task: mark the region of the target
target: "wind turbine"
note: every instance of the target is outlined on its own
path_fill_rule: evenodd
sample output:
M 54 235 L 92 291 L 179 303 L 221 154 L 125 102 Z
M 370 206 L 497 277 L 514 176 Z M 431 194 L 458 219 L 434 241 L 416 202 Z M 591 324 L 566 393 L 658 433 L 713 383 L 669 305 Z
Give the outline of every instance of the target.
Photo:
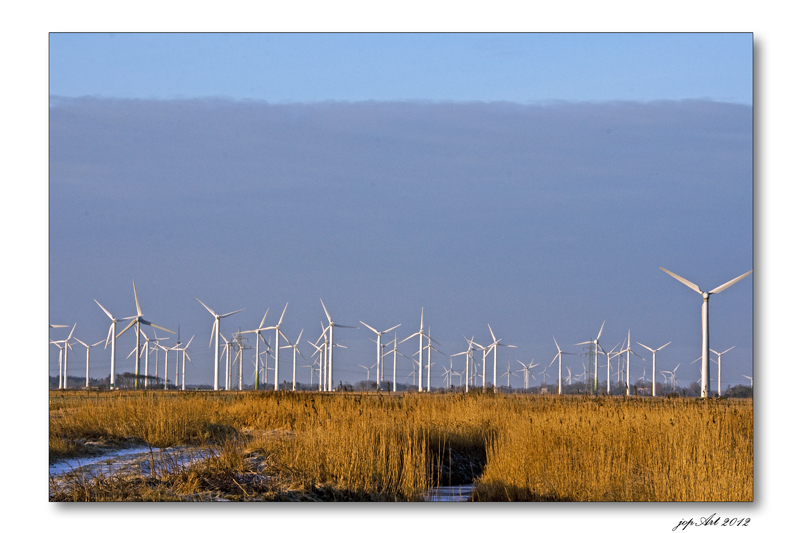
M 136 327 L 136 353 L 135 364 L 134 387 L 138 389 L 139 367 L 139 358 L 141 349 L 140 340 L 140 329 L 142 324 L 147 325 L 175 334 L 175 332 L 157 325 L 142 318 L 143 314 L 141 310 L 135 285 L 135 281 L 133 281 L 133 287 L 135 300 L 137 311 L 137 315 L 133 319 L 116 337 L 120 336 L 131 327 L 135 325 Z
M 335 327 L 353 329 L 359 329 L 358 327 L 335 324 L 332 320 L 324 305 L 324 302 L 319 298 L 329 323 L 327 327 L 323 330 L 323 336 L 327 330 L 329 332 L 328 343 L 327 366 L 327 390 L 332 391 L 333 389 L 332 371 L 333 363 L 333 349 L 335 345 L 333 341 L 333 332 Z
M 507 387 L 510 391 L 510 376 L 512 373 L 510 369 L 510 364 L 511 363 L 507 362 L 507 370 L 505 373 L 501 374 L 501 377 L 507 376 Z
M 621 354 L 621 352 L 614 352 L 619 345 L 619 343 L 613 347 L 610 353 L 605 351 L 600 345 L 600 348 L 607 357 L 607 394 L 610 395 L 610 364 L 611 358 L 615 357 Z
M 554 336 L 553 335 L 554 342 L 557 348 L 557 354 L 548 366 L 552 365 L 558 357 L 559 365 L 558 367 L 559 371 L 558 377 L 559 379 L 558 390 L 558 394 L 561 395 L 562 393 L 562 361 L 561 356 L 564 355 L 576 355 L 576 354 L 564 352 L 561 350 Z
M 436 342 L 430 336 L 430 325 L 428 328 L 428 333 L 425 337 L 428 339 L 428 343 L 426 347 L 427 351 L 427 363 L 425 368 L 427 369 L 427 392 L 431 393 L 431 385 L 430 381 L 431 377 L 431 370 L 432 366 L 431 359 L 431 350 L 437 351 L 439 354 L 445 355 L 444 353 L 432 346 L 431 341 Z
M 254 389 L 258 391 L 259 378 L 258 363 L 260 355 L 259 340 L 261 336 L 261 332 L 273 328 L 271 327 L 263 327 L 269 310 L 268 308 L 258 328 L 242 332 L 243 333 L 256 333 L 256 365 L 254 379 Z
M 75 323 L 69 335 L 66 339 L 59 341 L 51 341 L 49 342 L 59 347 L 59 382 L 58 389 L 66 389 L 67 373 L 67 354 L 70 347 L 69 342 L 76 326 Z M 64 346 L 61 346 L 62 342 Z
M 110 385 L 110 390 L 114 390 L 115 380 L 115 366 L 116 344 L 116 323 L 120 321 L 129 320 L 136 317 L 116 318 L 95 299 L 95 301 L 98 305 L 112 321 L 106 341 L 105 348 L 107 348 L 110 339 L 111 345 Z
M 311 354 L 312 359 L 317 353 L 321 354 L 317 357 L 318 363 L 318 370 L 319 374 L 318 385 L 318 390 L 321 391 L 323 390 L 323 371 L 322 362 L 325 357 L 325 353 L 327 350 L 327 337 L 325 342 L 320 345 L 307 341 L 311 345 L 317 349 Z M 313 379 L 312 382 L 313 385 Z
M 752 390 L 753 386 L 753 378 L 749 376 L 743 375 L 742 376 L 750 380 L 750 387 Z
M 487 349 L 493 350 L 493 388 L 496 389 L 497 377 L 497 347 L 500 346 L 516 348 L 518 346 L 502 344 L 498 341 L 501 339 L 496 339 L 491 327 L 488 323 L 487 325 L 490 330 L 492 336 L 493 342 Z M 484 372 L 485 375 L 485 369 Z
M 245 310 L 246 309 L 242 309 L 221 315 L 216 313 L 209 307 L 197 298 L 196 298 L 201 305 L 214 317 L 214 323 L 212 327 L 212 331 L 209 346 L 215 341 L 215 363 L 214 368 L 215 372 L 214 379 L 214 389 L 216 392 L 219 388 L 219 362 L 220 358 L 219 349 L 219 338 L 221 334 L 219 328 L 220 319 L 224 318 Z
M 597 384 L 598 380 L 597 371 L 597 365 L 599 341 L 600 336 L 601 336 L 605 321 L 604 321 L 602 325 L 598 334 L 597 338 L 592 340 L 576 344 L 576 346 L 581 345 L 591 345 L 594 353 L 594 384 L 593 391 L 596 395 L 597 391 Z
M 285 312 L 288 307 L 288 302 L 287 302 L 280 318 L 278 322 L 274 328 L 276 332 L 275 364 L 275 371 L 274 375 L 275 381 L 274 390 L 277 391 L 279 390 L 279 361 L 280 339 L 281 335 L 286 342 L 290 342 L 280 330 L 280 328 Z
M 531 371 L 535 366 L 539 366 L 537 362 L 535 365 L 532 358 L 531 363 L 527 365 L 518 360 L 518 362 L 522 365 L 524 374 L 524 385 L 526 391 L 529 387 L 529 373 L 532 374 Z
M 680 366 L 680 362 L 673 370 L 674 371 L 661 371 L 662 375 L 665 375 L 665 379 L 667 374 L 671 375 L 670 376 L 671 388 L 674 392 L 675 391 L 677 384 L 676 376 L 676 372 L 679 366 Z
M 391 353 L 393 354 L 393 392 L 397 391 L 396 385 L 397 359 L 397 355 L 398 353 L 404 357 L 406 356 L 400 352 L 397 348 L 397 335 L 395 331 L 395 335 L 393 343 L 393 348 L 388 352 L 384 355 L 384 357 Z
M 360 322 L 377 335 L 377 364 L 380 365 L 383 357 L 381 339 L 382 334 L 387 333 L 393 330 L 401 325 L 401 323 L 393 327 L 383 331 L 379 331 L 371 326 L 361 321 Z M 377 390 L 380 390 L 380 381 L 381 377 L 379 373 L 376 368 L 376 386 Z
M 658 267 L 663 271 L 693 290 L 703 297 L 703 302 L 701 310 L 702 338 L 701 357 L 702 357 L 701 370 L 701 397 L 705 399 L 708 395 L 710 366 L 708 354 L 709 348 L 709 299 L 711 294 L 717 294 L 746 277 L 753 272 L 752 270 L 733 279 L 708 292 L 704 292 L 695 284 L 661 267 Z
M 174 349 L 177 351 L 182 351 L 183 353 L 182 363 L 181 382 L 181 391 L 185 390 L 185 363 L 187 358 L 191 363 L 191 360 L 187 352 L 190 345 L 192 341 L 194 336 L 192 336 L 185 346 L 181 347 L 177 345 Z M 166 375 L 165 380 L 166 382 Z M 177 381 L 176 384 L 177 387 Z
M 77 337 L 73 339 L 87 348 L 86 357 L 86 388 L 90 387 L 89 386 L 89 366 L 90 348 L 98 345 L 104 341 L 102 339 L 94 344 L 89 345 L 84 342 L 80 340 Z
M 423 371 L 423 365 L 422 361 L 423 353 L 423 337 L 426 337 L 424 330 L 423 320 L 424 314 L 424 308 L 422 308 L 421 315 L 420 330 L 400 342 L 401 343 L 405 342 L 415 336 L 419 336 L 419 358 L 420 374 L 418 387 L 418 391 L 421 392 L 423 391 L 422 383 L 423 377 L 422 375 Z M 428 337 L 431 341 L 430 337 Z
M 298 345 L 303 332 L 302 328 L 301 331 L 295 343 L 283 347 L 286 348 L 293 348 L 293 361 L 292 384 L 292 391 L 296 391 L 296 356 L 299 352 Z
M 714 350 L 710 350 L 718 356 L 717 365 L 718 363 L 718 397 L 721 397 L 721 356 L 729 351 L 736 346 L 732 346 L 732 347 L 722 352 L 718 352 Z
M 367 370 L 367 376 L 366 380 L 367 382 L 370 381 L 370 377 L 369 379 L 370 373 L 370 369 L 374 367 L 376 367 L 377 363 L 374 365 L 372 365 L 368 367 L 364 365 L 359 364 L 357 365 Z
M 627 347 L 619 352 L 621 353 L 626 353 L 626 395 L 630 397 L 630 354 L 632 353 L 644 361 L 644 359 L 633 351 L 630 347 L 630 331 L 629 329 L 627 340 Z
M 656 349 L 653 349 L 641 343 L 637 343 L 646 349 L 652 352 L 653 360 L 653 375 L 652 392 L 652 396 L 655 397 L 656 395 L 656 384 L 655 380 L 656 372 L 656 352 L 662 349 L 672 342 L 671 341 Z

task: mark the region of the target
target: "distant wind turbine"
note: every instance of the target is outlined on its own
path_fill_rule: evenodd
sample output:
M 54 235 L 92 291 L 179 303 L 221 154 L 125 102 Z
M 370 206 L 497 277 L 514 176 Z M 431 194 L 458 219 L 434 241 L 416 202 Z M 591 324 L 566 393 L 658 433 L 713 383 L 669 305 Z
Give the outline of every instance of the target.
M 709 337 L 709 301 L 710 295 L 719 293 L 746 277 L 753 272 L 752 270 L 733 279 L 708 292 L 704 292 L 695 284 L 661 267 L 658 267 L 663 271 L 704 297 L 701 311 L 702 339 L 701 355 L 702 359 L 701 368 L 701 397 L 704 398 L 708 397 L 710 365 L 708 355 L 710 338 Z
M 270 327 L 263 327 L 269 310 L 268 308 L 258 328 L 242 332 L 243 333 L 256 333 L 256 361 L 254 377 L 254 390 L 258 390 L 259 380 L 260 380 L 258 364 L 260 356 L 259 339 L 261 336 L 261 331 L 265 331 L 272 328 Z
M 242 309 L 221 315 L 216 313 L 209 307 L 197 298 L 196 298 L 201 305 L 214 317 L 214 323 L 212 327 L 212 331 L 209 346 L 210 347 L 213 341 L 215 343 L 214 386 L 215 391 L 219 389 L 219 362 L 220 358 L 219 347 L 219 339 L 221 334 L 219 328 L 220 319 L 224 318 L 245 310 L 246 309 Z
M 175 332 L 157 325 L 142 318 L 143 314 L 140 307 L 134 280 L 133 286 L 137 315 L 133 319 L 117 336 L 118 337 L 125 333 L 129 328 L 135 325 L 136 327 L 136 353 L 135 364 L 134 387 L 138 389 L 139 367 L 139 357 L 141 349 L 140 340 L 140 329 L 142 324 L 151 326 L 173 334 L 175 334 Z
M 597 369 L 599 341 L 600 336 L 601 336 L 605 321 L 604 321 L 602 325 L 598 334 L 597 338 L 585 342 L 577 343 L 576 346 L 581 345 L 591 345 L 592 349 L 594 353 L 594 383 L 593 392 L 597 394 L 598 377 L 597 373 Z
M 362 324 L 377 335 L 377 352 L 376 356 L 378 366 L 382 361 L 383 355 L 382 350 L 383 346 L 381 343 L 381 335 L 387 333 L 395 329 L 401 325 L 401 323 L 393 327 L 383 331 L 379 331 L 371 326 L 370 326 L 362 321 L 360 321 Z M 377 390 L 380 390 L 380 378 L 381 380 L 380 372 L 376 368 L 376 386 Z
M 554 342 L 557 348 L 557 354 L 551 362 L 549 366 L 553 364 L 557 358 L 559 362 L 558 371 L 558 394 L 561 395 L 562 393 L 562 355 L 577 355 L 572 353 L 564 352 L 561 350 L 554 336 L 553 335 Z
M 732 346 L 732 347 L 722 352 L 718 352 L 714 350 L 710 350 L 718 356 L 717 365 L 718 363 L 718 387 L 717 389 L 718 397 L 721 397 L 721 356 L 734 348 L 736 346 Z
M 327 367 L 327 391 L 333 391 L 333 380 L 332 376 L 333 360 L 333 349 L 335 345 L 333 341 L 333 336 L 334 328 L 339 327 L 339 328 L 358 329 L 358 327 L 341 325 L 342 324 L 336 324 L 332 321 L 331 317 L 326 308 L 323 301 L 320 299 L 322 306 L 328 320 L 328 326 L 323 331 L 323 335 L 329 331 L 328 342 Z
M 671 343 L 671 341 L 656 349 L 653 349 L 641 343 L 637 343 L 646 349 L 652 352 L 653 362 L 653 373 L 652 392 L 652 396 L 655 397 L 656 395 L 656 352 L 664 348 Z
M 77 337 L 73 339 L 79 343 L 86 347 L 86 388 L 90 387 L 89 386 L 89 366 L 90 348 L 98 345 L 104 341 L 102 339 L 95 343 L 90 345 L 80 340 Z
M 490 325 L 487 324 L 490 330 L 491 335 L 493 340 L 493 343 L 487 347 L 489 350 L 493 350 L 493 380 L 492 384 L 494 389 L 496 389 L 497 379 L 497 347 L 500 346 L 516 348 L 518 346 L 511 345 L 501 344 L 494 334 Z M 485 376 L 485 370 L 484 373 Z

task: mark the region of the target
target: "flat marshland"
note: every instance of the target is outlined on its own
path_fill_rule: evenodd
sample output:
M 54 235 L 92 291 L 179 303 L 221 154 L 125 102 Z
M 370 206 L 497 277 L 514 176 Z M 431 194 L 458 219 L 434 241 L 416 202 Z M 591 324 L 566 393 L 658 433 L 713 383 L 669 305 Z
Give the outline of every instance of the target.
M 66 476 L 58 482 L 50 480 L 51 501 L 167 501 L 230 500 L 267 501 L 421 501 L 432 487 L 474 483 L 473 501 L 753 501 L 753 401 L 571 396 L 542 396 L 484 393 L 416 394 L 342 394 L 298 392 L 75 392 L 50 392 L 50 461 L 91 454 L 98 442 L 108 446 L 136 443 L 161 448 L 184 445 L 205 447 L 214 452 L 182 468 L 153 468 L 138 475 Z

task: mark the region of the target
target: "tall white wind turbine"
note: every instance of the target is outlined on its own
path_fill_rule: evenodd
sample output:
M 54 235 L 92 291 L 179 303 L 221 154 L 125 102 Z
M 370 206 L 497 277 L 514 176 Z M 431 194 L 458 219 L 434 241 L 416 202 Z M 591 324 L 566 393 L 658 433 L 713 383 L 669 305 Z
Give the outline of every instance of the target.
M 335 324 L 332 320 L 324 305 L 324 302 L 320 299 L 324 311 L 328 320 L 328 325 L 323 332 L 323 336 L 327 330 L 329 331 L 328 342 L 327 367 L 327 391 L 333 391 L 333 385 L 332 372 L 333 364 L 333 349 L 335 345 L 333 341 L 333 332 L 335 327 L 353 329 L 359 329 L 358 327 Z
M 66 389 L 67 373 L 67 354 L 70 347 L 69 341 L 71 340 L 76 324 L 75 324 L 67 338 L 60 341 L 50 341 L 50 343 L 59 347 L 59 358 L 58 362 L 59 366 L 59 382 L 58 389 Z
M 362 321 L 359 322 L 377 335 L 377 360 L 378 368 L 376 368 L 376 389 L 380 391 L 380 382 L 381 376 L 378 370 L 383 357 L 381 339 L 382 334 L 387 333 L 395 329 L 401 325 L 401 323 L 393 327 L 383 331 L 379 331 L 371 326 L 370 326 Z
M 181 390 L 184 391 L 185 389 L 185 365 L 186 359 L 191 360 L 187 353 L 189 346 L 193 340 L 194 336 L 192 336 L 185 346 L 181 347 L 179 341 L 173 349 L 177 351 L 183 352 L 182 364 L 181 377 Z M 165 375 L 165 383 L 166 381 L 166 373 Z M 177 379 L 176 381 L 176 388 L 177 386 Z
M 630 354 L 632 353 L 644 361 L 644 359 L 633 351 L 630 347 L 631 346 L 630 337 L 630 331 L 629 329 L 627 339 L 627 347 L 621 350 L 619 354 L 626 353 L 626 396 L 630 396 L 631 389 L 630 384 Z
M 268 307 L 258 328 L 242 332 L 243 333 L 256 333 L 256 361 L 254 377 L 254 390 L 258 390 L 259 380 L 260 379 L 259 372 L 259 360 L 260 354 L 259 339 L 261 336 L 261 331 L 265 331 L 274 327 L 265 327 L 264 325 L 269 309 Z
M 597 338 L 584 342 L 575 344 L 576 346 L 581 345 L 591 345 L 594 353 L 594 380 L 593 393 L 597 393 L 598 380 L 597 369 L 598 358 L 599 340 L 600 336 L 601 336 L 605 321 L 604 321 L 602 325 L 598 334 Z
M 303 330 L 302 328 L 301 331 L 295 343 L 282 347 L 285 348 L 293 348 L 293 356 L 292 379 L 292 391 L 296 391 L 296 357 L 299 352 L 298 345 L 302 336 Z
M 219 362 L 220 358 L 219 349 L 219 342 L 220 334 L 219 327 L 220 319 L 224 318 L 245 310 L 243 309 L 224 314 L 217 314 L 209 307 L 197 298 L 196 298 L 201 305 L 214 317 L 214 323 L 212 327 L 212 331 L 209 346 L 210 347 L 213 341 L 215 343 L 214 386 L 216 392 L 219 388 Z
M 734 348 L 736 346 L 732 346 L 732 347 L 722 352 L 718 352 L 714 350 L 709 350 L 718 356 L 717 365 L 718 363 L 718 379 L 717 383 L 718 385 L 717 389 L 718 397 L 721 397 L 721 356 Z
M 655 397 L 656 395 L 656 352 L 664 348 L 671 343 L 671 341 L 656 349 L 653 349 L 641 343 L 637 343 L 646 349 L 652 352 L 652 357 L 653 357 L 652 361 L 653 369 L 652 396 Z
M 427 336 L 424 331 L 423 319 L 424 315 L 424 308 L 422 308 L 421 315 L 420 330 L 417 332 L 411 335 L 399 343 L 402 343 L 409 340 L 415 336 L 419 336 L 419 359 L 420 373 L 418 385 L 418 391 L 421 392 L 423 391 L 422 381 L 423 381 L 423 337 Z M 430 337 L 428 337 L 431 341 Z
M 116 318 L 95 299 L 95 301 L 98 305 L 112 321 L 106 340 L 105 348 L 107 348 L 110 340 L 111 344 L 111 353 L 110 376 L 110 382 L 109 386 L 112 391 L 114 389 L 115 381 L 115 367 L 116 345 L 116 340 L 117 336 L 116 331 L 116 323 L 120 321 L 129 320 L 137 317 Z
M 141 350 L 140 341 L 140 328 L 142 324 L 151 326 L 173 334 L 175 334 L 175 332 L 157 325 L 142 318 L 143 314 L 140 307 L 134 280 L 133 285 L 137 315 L 133 319 L 116 337 L 120 336 L 131 327 L 135 325 L 136 327 L 136 354 L 135 365 L 134 388 L 138 388 L 139 366 L 139 355 Z
M 702 339 L 701 355 L 702 359 L 701 368 L 701 397 L 704 398 L 708 397 L 709 387 L 709 380 L 710 366 L 708 354 L 709 348 L 709 301 L 710 295 L 719 293 L 746 277 L 753 272 L 752 270 L 733 279 L 708 292 L 704 292 L 695 284 L 661 267 L 658 267 L 663 271 L 704 297 L 701 311 Z
M 492 350 L 493 350 L 493 382 L 492 380 L 493 387 L 496 391 L 497 377 L 497 347 L 500 346 L 516 348 L 518 346 L 503 344 L 499 342 L 501 340 L 496 338 L 492 330 L 491 326 L 487 324 L 490 330 L 491 335 L 494 342 L 486 348 Z M 485 375 L 485 369 L 484 372 Z
M 85 385 L 87 389 L 89 386 L 89 368 L 90 348 L 98 345 L 104 341 L 102 339 L 95 343 L 90 345 L 82 341 L 76 337 L 74 340 L 82 345 L 86 347 L 86 380 Z
M 554 342 L 557 348 L 557 354 L 551 362 L 549 366 L 553 364 L 557 358 L 559 362 L 558 369 L 558 394 L 561 395 L 562 393 L 562 355 L 577 355 L 572 353 L 564 352 L 561 350 L 554 336 L 553 335 Z

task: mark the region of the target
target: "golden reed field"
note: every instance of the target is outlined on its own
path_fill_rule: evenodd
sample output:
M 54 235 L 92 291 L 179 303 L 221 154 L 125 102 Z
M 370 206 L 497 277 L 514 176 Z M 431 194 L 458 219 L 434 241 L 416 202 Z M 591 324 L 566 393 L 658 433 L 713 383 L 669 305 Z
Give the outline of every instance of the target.
M 221 499 L 265 501 L 328 500 L 419 501 L 431 487 L 474 483 L 473 501 L 753 501 L 753 400 L 544 396 L 483 393 L 458 394 L 338 394 L 306 392 L 75 392 L 50 392 L 49 448 L 51 461 L 91 453 L 94 446 L 137 443 L 158 447 L 185 445 L 209 447 L 217 454 L 182 468 L 131 476 L 73 477 L 58 484 L 51 480 L 51 501 L 163 500 L 188 501 Z

